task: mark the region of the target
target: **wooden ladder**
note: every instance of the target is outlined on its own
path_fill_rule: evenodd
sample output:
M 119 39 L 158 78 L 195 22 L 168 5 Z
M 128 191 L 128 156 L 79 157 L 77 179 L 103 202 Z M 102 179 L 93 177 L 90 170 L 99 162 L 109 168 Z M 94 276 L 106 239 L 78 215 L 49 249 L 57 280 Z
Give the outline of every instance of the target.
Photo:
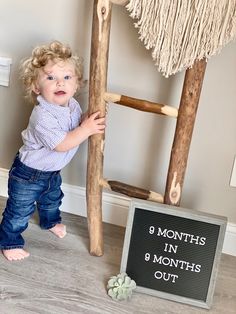
M 162 202 L 171 205 L 179 206 L 191 140 L 197 109 L 203 81 L 206 65 L 206 60 L 196 61 L 191 69 L 186 70 L 179 109 L 165 105 L 133 98 L 127 96 L 114 94 L 107 91 L 107 74 L 109 43 L 111 19 L 112 5 L 112 1 L 106 0 L 94 0 L 91 48 L 90 68 L 89 91 L 89 114 L 100 110 L 100 117 L 105 116 L 106 110 L 106 103 L 110 102 L 129 107 L 134 109 L 173 117 L 177 120 L 173 144 L 172 147 L 164 197 L 157 193 L 125 184 L 120 182 L 107 180 L 103 179 L 103 159 L 105 135 L 101 134 L 94 135 L 89 138 L 88 147 L 87 180 L 86 191 L 87 207 L 88 225 L 90 241 L 90 254 L 100 256 L 103 254 L 102 208 L 102 191 L 104 187 L 109 188 L 115 191 L 134 197 Z M 120 2 L 113 0 L 116 3 Z

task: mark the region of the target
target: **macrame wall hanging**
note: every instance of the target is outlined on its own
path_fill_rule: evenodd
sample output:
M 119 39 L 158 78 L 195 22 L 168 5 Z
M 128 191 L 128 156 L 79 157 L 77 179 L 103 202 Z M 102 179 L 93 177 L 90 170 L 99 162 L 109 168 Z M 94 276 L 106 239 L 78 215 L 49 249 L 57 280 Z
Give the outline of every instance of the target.
M 224 46 L 236 37 L 236 0 L 130 0 L 126 7 L 129 12 L 131 17 L 136 20 L 135 27 L 139 29 L 140 38 L 147 49 L 152 49 L 152 56 L 160 72 L 166 77 L 192 66 L 195 60 L 207 59 L 215 54 L 220 52 L 223 46 Z

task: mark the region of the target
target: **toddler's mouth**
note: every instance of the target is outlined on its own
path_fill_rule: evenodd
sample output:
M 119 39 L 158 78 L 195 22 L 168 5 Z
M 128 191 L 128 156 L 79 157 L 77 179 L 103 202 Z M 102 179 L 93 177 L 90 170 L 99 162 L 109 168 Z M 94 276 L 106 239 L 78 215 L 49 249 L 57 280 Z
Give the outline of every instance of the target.
M 54 93 L 56 94 L 54 95 L 62 95 L 67 94 L 63 91 L 58 91 Z

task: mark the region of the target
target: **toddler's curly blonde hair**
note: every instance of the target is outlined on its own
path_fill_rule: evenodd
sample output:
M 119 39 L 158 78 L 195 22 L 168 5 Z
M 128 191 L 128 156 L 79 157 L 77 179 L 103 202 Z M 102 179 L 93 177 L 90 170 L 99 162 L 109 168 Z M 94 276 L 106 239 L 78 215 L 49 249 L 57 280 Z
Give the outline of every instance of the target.
M 78 81 L 78 89 L 83 85 L 83 72 L 82 59 L 72 54 L 71 48 L 69 46 L 65 45 L 58 41 L 53 41 L 46 45 L 38 46 L 33 49 L 31 57 L 30 57 L 22 62 L 20 68 L 22 81 L 26 92 L 26 96 L 31 102 L 36 103 L 36 95 L 33 90 L 33 84 L 36 82 L 40 68 L 44 68 L 50 60 L 58 62 L 61 61 L 70 61 L 74 64 L 75 68 L 75 73 L 77 77 Z

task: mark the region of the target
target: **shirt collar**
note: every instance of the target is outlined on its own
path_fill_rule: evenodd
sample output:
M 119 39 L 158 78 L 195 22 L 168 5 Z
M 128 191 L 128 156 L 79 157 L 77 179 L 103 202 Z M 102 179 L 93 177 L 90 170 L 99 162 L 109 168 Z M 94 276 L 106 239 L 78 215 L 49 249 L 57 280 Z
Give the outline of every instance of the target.
M 59 117 L 62 115 L 67 114 L 73 111 L 78 103 L 74 98 L 70 98 L 68 106 L 62 106 L 53 104 L 48 102 L 40 95 L 37 98 L 39 105 L 40 106 L 55 116 Z

